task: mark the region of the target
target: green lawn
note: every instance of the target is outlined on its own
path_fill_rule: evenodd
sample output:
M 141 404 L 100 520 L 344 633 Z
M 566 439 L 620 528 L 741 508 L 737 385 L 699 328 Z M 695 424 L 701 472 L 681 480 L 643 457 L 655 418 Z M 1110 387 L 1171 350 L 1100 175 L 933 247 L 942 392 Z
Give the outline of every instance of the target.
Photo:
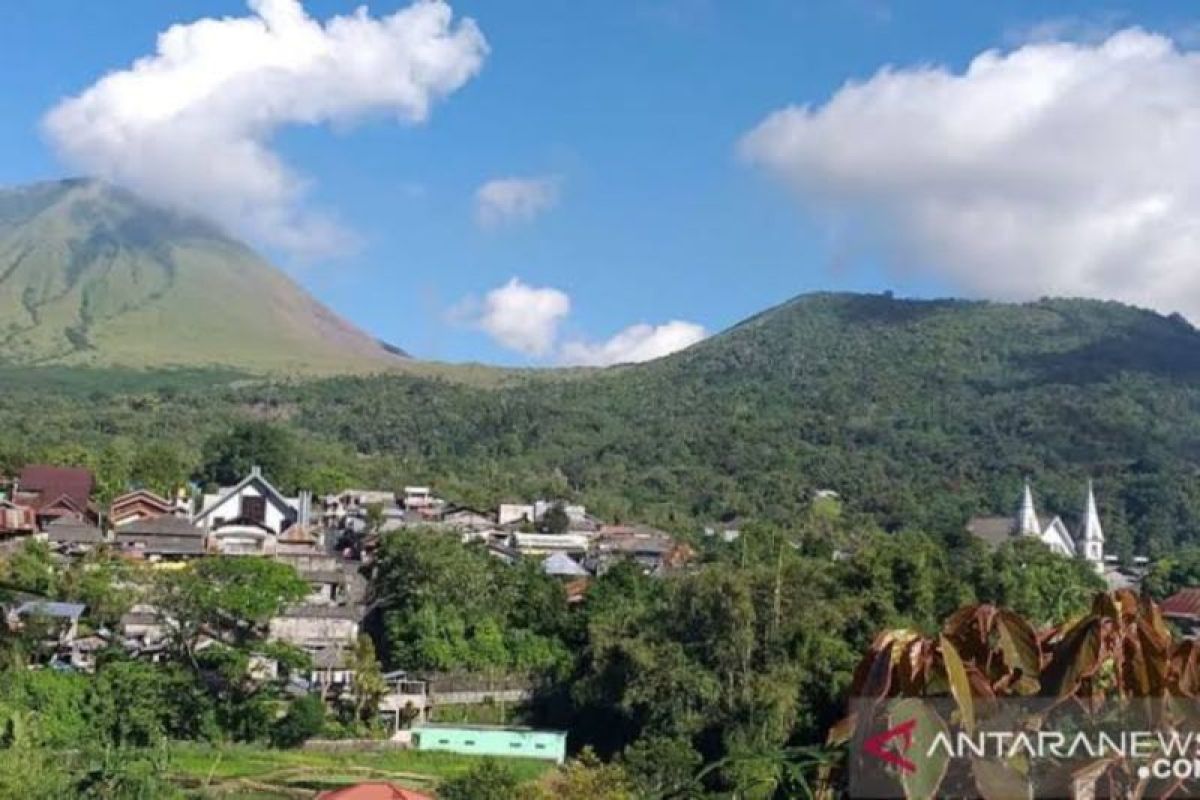
M 479 761 L 478 757 L 444 753 L 392 750 L 378 752 L 336 753 L 301 750 L 280 750 L 244 745 L 204 746 L 192 744 L 177 744 L 170 747 L 169 769 L 175 781 L 199 797 L 298 798 L 312 797 L 317 791 L 368 780 L 391 780 L 402 786 L 427 791 L 434 789 L 440 780 L 462 773 Z M 527 759 L 508 759 L 504 762 L 523 780 L 534 780 L 553 767 L 551 763 Z

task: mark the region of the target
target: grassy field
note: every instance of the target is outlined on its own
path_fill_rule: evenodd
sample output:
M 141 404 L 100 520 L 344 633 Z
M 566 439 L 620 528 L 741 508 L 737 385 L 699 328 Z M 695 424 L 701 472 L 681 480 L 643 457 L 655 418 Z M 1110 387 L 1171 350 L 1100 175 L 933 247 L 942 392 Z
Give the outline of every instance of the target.
M 180 744 L 170 747 L 169 768 L 174 781 L 198 798 L 312 798 L 320 791 L 369 780 L 389 780 L 406 787 L 429 792 L 435 790 L 439 781 L 465 772 L 480 760 L 476 757 L 443 753 L 396 750 L 377 752 L 341 753 L 294 750 L 277 750 L 252 746 L 206 746 Z M 551 763 L 527 759 L 506 759 L 505 763 L 523 780 L 532 781 L 554 767 Z

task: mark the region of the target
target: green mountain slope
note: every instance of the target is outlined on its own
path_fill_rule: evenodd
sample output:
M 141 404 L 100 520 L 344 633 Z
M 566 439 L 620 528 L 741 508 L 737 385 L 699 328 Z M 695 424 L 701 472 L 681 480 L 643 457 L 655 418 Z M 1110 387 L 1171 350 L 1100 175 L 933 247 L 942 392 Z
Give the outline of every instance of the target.
M 80 460 L 80 446 L 100 465 L 160 438 L 180 450 L 190 469 L 199 471 L 205 439 L 240 418 L 266 419 L 293 432 L 303 451 L 289 480 L 323 490 L 348 483 L 385 487 L 428 482 L 458 501 L 482 505 L 540 495 L 578 498 L 607 518 L 640 519 L 683 529 L 734 514 L 786 524 L 805 511 L 815 489 L 839 491 L 849 511 L 869 515 L 891 530 L 911 526 L 955 537 L 971 514 L 1012 511 L 1023 477 L 1032 478 L 1041 510 L 1061 514 L 1073 527 L 1087 478 L 1094 478 L 1111 551 L 1153 554 L 1200 538 L 1200 334 L 1185 321 L 1113 303 L 1051 299 L 1027 304 L 901 300 L 883 296 L 821 294 L 805 296 L 763 313 L 684 352 L 655 362 L 593 371 L 508 372 L 491 382 L 466 383 L 451 371 L 228 385 L 228 379 L 181 373 L 157 377 L 108 371 L 0 370 L 0 470 L 37 458 Z
M 0 191 L 0 364 L 120 365 L 133 367 L 218 365 L 256 371 L 317 373 L 382 370 L 402 362 L 404 358 L 333 314 L 278 270 L 207 223 L 155 208 L 129 193 L 95 181 L 71 180 Z
M 374 379 L 285 390 L 254 389 L 255 400 L 299 404 L 294 423 L 363 452 L 400 455 L 420 474 L 482 502 L 532 491 L 561 491 L 619 515 L 649 515 L 660 521 L 712 519 L 731 514 L 773 517 L 783 523 L 803 510 L 814 489 L 836 489 L 852 509 L 868 513 L 889 527 L 919 526 L 954 534 L 970 514 L 1011 510 L 1023 476 L 1033 479 L 1043 509 L 1063 514 L 1073 526 L 1087 478 L 1094 478 L 1113 547 L 1142 551 L 1200 537 L 1200 334 L 1185 322 L 1113 303 L 1059 299 L 1026 304 L 897 300 L 886 296 L 811 295 L 773 309 L 682 353 L 649 364 L 611 369 L 565 382 L 550 376 L 486 393 L 407 379 Z

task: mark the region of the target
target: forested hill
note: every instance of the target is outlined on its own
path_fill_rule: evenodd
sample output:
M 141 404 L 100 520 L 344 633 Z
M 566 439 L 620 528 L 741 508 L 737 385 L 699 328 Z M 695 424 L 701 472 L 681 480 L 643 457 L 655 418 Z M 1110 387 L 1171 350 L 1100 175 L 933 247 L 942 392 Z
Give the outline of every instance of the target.
M 1153 550 L 1200 537 L 1200 334 L 1184 321 L 1112 303 L 1056 299 L 1026 304 L 898 300 L 888 296 L 806 295 L 751 319 L 693 348 L 657 362 L 565 377 L 551 371 L 488 389 L 410 376 L 355 378 L 210 390 L 181 389 L 146 397 L 92 395 L 90 406 L 61 396 L 54 405 L 71 419 L 46 435 L 57 442 L 79 429 L 93 448 L 117 436 L 159 436 L 168 415 L 194 469 L 200 465 L 202 438 L 230 422 L 223 408 L 292 430 L 322 465 L 284 477 L 299 482 L 428 480 L 453 498 L 480 504 L 535 494 L 563 494 L 581 499 L 606 515 L 684 526 L 732 515 L 773 518 L 786 524 L 817 489 L 836 489 L 852 509 L 871 514 L 888 528 L 922 527 L 953 537 L 970 514 L 1011 510 L 1024 475 L 1034 482 L 1041 506 L 1074 524 L 1088 476 L 1094 478 L 1111 548 Z M 10 396 L 2 413 L 8 419 L 25 414 Z M 38 447 L 31 438 L 38 425 L 25 429 L 25 447 Z

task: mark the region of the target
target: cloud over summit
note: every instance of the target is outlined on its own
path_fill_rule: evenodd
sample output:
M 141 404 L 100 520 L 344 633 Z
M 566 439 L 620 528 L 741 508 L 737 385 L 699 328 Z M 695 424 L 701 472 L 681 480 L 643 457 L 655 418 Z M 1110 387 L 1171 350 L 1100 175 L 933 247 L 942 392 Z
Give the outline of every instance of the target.
M 156 50 L 125 69 L 108 74 L 80 94 L 62 101 L 45 116 L 44 129 L 65 161 L 92 174 L 125 185 L 152 198 L 207 215 L 266 244 L 312 255 L 338 246 L 345 233 L 329 220 L 306 211 L 303 205 L 305 182 L 271 147 L 272 135 L 291 125 L 351 124 L 370 116 L 387 115 L 409 124 L 425 121 L 434 102 L 456 91 L 480 70 L 488 48 L 483 35 L 471 19 L 455 21 L 451 7 L 440 0 L 421 0 L 388 16 L 371 17 L 365 8 L 322 22 L 310 17 L 298 0 L 249 0 L 250 16 L 204 20 L 172 26 L 158 37 Z
M 885 68 L 866 81 L 846 84 L 821 106 L 790 106 L 772 113 L 741 140 L 740 154 L 789 185 L 806 208 L 845 233 L 877 244 L 895 270 L 938 278 L 970 293 L 1009 300 L 1056 294 L 1113 298 L 1200 317 L 1200 80 L 1200 54 L 1183 50 L 1168 38 L 1131 27 L 1092 44 L 1039 40 L 1008 52 L 984 51 L 961 73 L 941 67 Z

